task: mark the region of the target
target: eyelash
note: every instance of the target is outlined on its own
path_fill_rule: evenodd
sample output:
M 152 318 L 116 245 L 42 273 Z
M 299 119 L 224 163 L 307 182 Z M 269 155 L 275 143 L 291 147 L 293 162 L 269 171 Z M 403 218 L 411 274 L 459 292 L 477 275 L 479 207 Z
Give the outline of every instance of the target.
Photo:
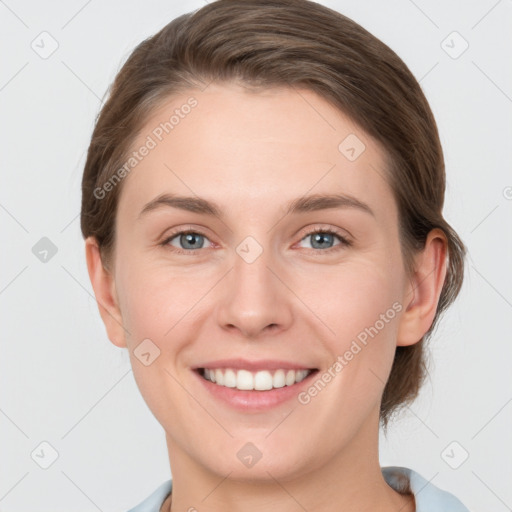
M 318 253 L 330 253 L 352 246 L 352 242 L 345 237 L 339 232 L 332 228 L 324 228 L 318 227 L 308 232 L 299 240 L 301 241 L 310 236 L 319 233 L 333 235 L 339 239 L 340 244 L 334 246 L 326 249 L 318 249 L 312 248 L 308 250 Z M 159 245 L 179 254 L 195 255 L 203 249 L 189 250 L 180 249 L 169 245 L 169 242 L 178 236 L 189 234 L 198 234 L 208 239 L 207 235 L 196 229 L 187 229 L 174 232 L 167 237 Z

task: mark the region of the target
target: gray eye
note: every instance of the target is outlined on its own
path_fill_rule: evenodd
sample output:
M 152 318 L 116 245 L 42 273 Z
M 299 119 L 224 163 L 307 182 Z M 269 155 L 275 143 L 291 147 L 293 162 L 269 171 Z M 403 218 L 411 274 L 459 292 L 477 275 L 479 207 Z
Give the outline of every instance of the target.
M 329 249 L 340 243 L 338 234 L 331 233 L 328 231 L 318 231 L 309 234 L 304 237 L 301 241 L 310 241 L 310 247 L 306 248 L 321 249 Z M 336 239 L 338 239 L 338 244 L 336 244 Z
M 203 248 L 204 244 L 205 237 L 198 233 L 188 232 L 190 233 L 184 233 L 178 234 L 172 238 L 169 242 L 170 245 L 183 249 L 187 249 L 194 250 Z M 174 242 L 176 239 L 179 245 L 176 245 Z
M 332 245 L 334 241 L 334 237 L 332 234 L 322 233 L 315 233 L 311 235 L 312 245 L 315 248 L 325 248 L 326 245 L 331 246 L 331 243 Z

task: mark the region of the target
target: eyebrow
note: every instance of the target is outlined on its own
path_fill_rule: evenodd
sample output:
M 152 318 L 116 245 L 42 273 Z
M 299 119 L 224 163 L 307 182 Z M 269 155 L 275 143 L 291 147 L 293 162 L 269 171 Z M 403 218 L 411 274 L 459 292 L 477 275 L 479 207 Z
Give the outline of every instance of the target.
M 350 195 L 340 194 L 314 194 L 294 199 L 286 205 L 285 215 L 332 209 L 336 209 L 351 208 L 359 210 L 375 217 L 373 210 L 364 202 Z M 139 219 L 149 212 L 165 207 L 171 207 L 191 212 L 196 213 L 223 218 L 222 209 L 215 203 L 199 197 L 189 196 L 182 196 L 165 193 L 155 198 L 146 204 L 141 211 L 139 215 Z

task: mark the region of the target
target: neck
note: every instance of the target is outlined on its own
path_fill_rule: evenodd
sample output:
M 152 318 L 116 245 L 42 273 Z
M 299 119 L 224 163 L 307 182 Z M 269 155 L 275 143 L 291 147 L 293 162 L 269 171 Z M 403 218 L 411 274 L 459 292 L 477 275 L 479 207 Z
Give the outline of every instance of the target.
M 167 435 L 167 442 L 173 477 L 173 493 L 162 506 L 161 511 L 177 512 L 183 510 L 207 512 L 233 512 L 241 510 L 245 512 L 277 511 L 282 512 L 296 512 L 300 510 L 313 510 L 317 512 L 359 512 L 380 510 L 378 512 L 415 512 L 414 495 L 401 495 L 387 484 L 382 474 L 378 458 L 378 416 L 377 423 L 363 428 L 339 451 L 330 453 L 327 459 L 313 461 L 300 459 L 285 471 L 278 472 L 270 462 L 265 465 L 259 463 L 249 470 L 250 474 L 240 475 L 228 470 L 223 474 L 216 473 L 193 458 Z M 297 444 L 307 443 L 306 438 Z

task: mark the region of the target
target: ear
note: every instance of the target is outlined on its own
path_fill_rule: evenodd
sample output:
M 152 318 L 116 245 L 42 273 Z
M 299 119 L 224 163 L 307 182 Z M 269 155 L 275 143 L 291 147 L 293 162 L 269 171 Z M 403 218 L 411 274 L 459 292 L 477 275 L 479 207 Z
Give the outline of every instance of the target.
M 402 346 L 412 345 L 420 341 L 431 326 L 435 316 L 447 269 L 447 243 L 446 236 L 442 230 L 436 228 L 429 232 L 426 240 L 424 249 L 415 256 L 415 273 L 408 282 L 404 297 L 405 310 L 400 319 L 397 340 L 397 345 Z
M 125 330 L 117 298 L 114 278 L 111 272 L 104 267 L 101 256 L 97 240 L 93 237 L 88 237 L 85 242 L 86 258 L 89 276 L 95 295 L 99 311 L 107 332 L 108 337 L 113 344 L 121 348 L 126 347 Z

